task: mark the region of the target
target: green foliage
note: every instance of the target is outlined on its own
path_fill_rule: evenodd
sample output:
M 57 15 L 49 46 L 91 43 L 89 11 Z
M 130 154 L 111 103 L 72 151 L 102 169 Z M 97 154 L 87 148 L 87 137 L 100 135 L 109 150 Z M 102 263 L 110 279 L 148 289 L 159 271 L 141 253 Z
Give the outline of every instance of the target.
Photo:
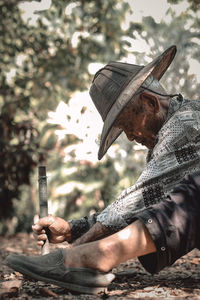
M 25 184 L 38 184 L 31 179 L 39 162 L 46 162 L 49 156 L 48 169 L 52 170 L 52 178 L 63 181 L 57 173 L 57 169 L 60 165 L 58 173 L 62 174 L 62 168 L 67 166 L 63 162 L 63 150 L 65 146 L 78 142 L 77 136 L 67 135 L 65 141 L 58 142 L 55 131 L 60 126 L 47 124 L 48 111 L 55 110 L 60 100 L 68 101 L 73 91 L 87 89 L 92 77 L 88 72 L 88 64 L 97 61 L 106 62 L 111 59 L 118 59 L 127 52 L 122 48 L 123 43 L 121 39 L 123 32 L 120 26 L 120 21 L 122 21 L 128 5 L 121 3 L 117 9 L 117 1 L 83 1 L 79 2 L 67 1 L 54 1 L 49 9 L 39 12 L 39 17 L 35 25 L 23 19 L 22 1 L 0 1 L 0 43 L 1 51 L 0 66 L 1 70 L 0 81 L 0 128 L 1 138 L 0 143 L 1 147 L 0 176 L 1 181 L 0 196 L 1 209 L 0 218 L 5 218 L 14 215 L 12 201 L 22 199 L 21 188 Z M 57 180 L 55 185 L 61 184 Z M 84 172 L 89 173 L 86 169 Z
M 189 5 L 190 3 L 190 8 L 194 11 L 196 12 L 199 8 L 200 10 L 200 4 L 199 0 L 188 0 Z M 177 4 L 182 2 L 184 0 L 168 0 L 169 3 L 173 4 Z
M 158 23 L 150 16 L 142 18 L 142 28 L 134 29 L 135 24 L 133 23 L 130 28 L 129 34 L 133 39 L 131 45 L 134 45 L 135 39 L 134 34 L 135 32 L 139 33 L 139 38 L 146 42 L 147 47 L 151 49 L 148 55 L 148 60 L 149 57 L 153 58 L 172 45 L 177 45 L 177 54 L 170 68 L 170 72 L 166 72 L 161 81 L 169 93 L 181 93 L 186 97 L 193 99 L 199 99 L 199 95 L 197 87 L 198 83 L 196 80 L 195 76 L 190 69 L 192 60 L 193 65 L 197 62 L 196 71 L 199 61 L 199 53 L 200 33 L 199 34 L 200 21 L 199 17 L 200 9 L 199 4 L 193 12 L 193 6 L 189 5 L 185 11 L 178 13 L 175 11 L 176 5 L 171 5 L 166 14 L 167 25 L 165 19 Z M 144 52 L 136 56 L 138 64 L 144 64 Z M 195 3 L 195 1 L 188 1 L 188 4 Z M 169 3 L 177 3 L 177 2 L 168 0 Z M 127 49 L 131 52 L 131 48 Z M 179 3 L 184 1 L 180 0 Z
M 195 0 L 188 0 L 189 6 L 183 13 L 177 14 L 174 10 L 175 5 L 183 1 L 168 0 L 171 5 L 167 13 L 168 22 L 162 21 L 158 24 L 151 16 L 144 18 L 141 23 L 136 23 L 133 18 L 128 29 L 124 30 L 122 25 L 127 12 L 134 11 L 134 1 L 131 7 L 125 2 L 120 0 L 52 1 L 51 6 L 34 14 L 38 17 L 35 24 L 24 18 L 22 4 L 31 4 L 31 1 L 9 0 L 11 1 L 0 1 L 0 48 L 1 52 L 0 63 L 1 72 L 0 77 L 0 183 L 0 219 L 16 216 L 10 224 L 18 230 L 30 230 L 30 220 L 37 209 L 37 165 L 44 162 L 47 166 L 49 199 L 54 211 L 60 216 L 67 218 L 79 217 L 104 208 L 125 188 L 133 184 L 144 166 L 144 155 L 146 151 L 142 149 L 133 152 L 132 145 L 123 138 L 119 139 L 112 148 L 113 153 L 100 163 L 90 155 L 92 144 L 88 138 L 97 124 L 95 117 L 90 121 L 91 116 L 89 103 L 84 91 L 88 90 L 93 76 L 88 70 L 91 63 L 106 63 L 111 60 L 119 60 L 132 53 L 136 58 L 136 63 L 143 64 L 160 53 L 171 44 L 178 45 L 178 55 L 171 68 L 170 77 L 166 74 L 162 81 L 170 92 L 181 92 L 191 98 L 198 98 L 197 83 L 195 77 L 190 71 L 189 58 L 199 62 L 199 3 Z M 147 45 L 147 52 L 136 51 L 135 45 L 138 39 Z M 57 109 L 62 102 L 61 117 L 55 119 Z M 1 225 L 0 232 L 4 232 L 9 227 L 8 223 Z M 76 91 L 82 92 L 78 100 L 73 99 Z

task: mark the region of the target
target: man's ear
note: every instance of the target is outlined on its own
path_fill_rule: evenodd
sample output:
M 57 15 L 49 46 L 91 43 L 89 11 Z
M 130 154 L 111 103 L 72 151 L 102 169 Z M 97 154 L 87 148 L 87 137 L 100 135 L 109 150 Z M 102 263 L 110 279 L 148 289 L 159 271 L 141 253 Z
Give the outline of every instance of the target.
M 143 104 L 146 109 L 150 109 L 152 112 L 157 113 L 160 111 L 160 104 L 159 100 L 157 96 L 147 92 L 143 92 L 140 96 L 140 100 L 141 100 Z

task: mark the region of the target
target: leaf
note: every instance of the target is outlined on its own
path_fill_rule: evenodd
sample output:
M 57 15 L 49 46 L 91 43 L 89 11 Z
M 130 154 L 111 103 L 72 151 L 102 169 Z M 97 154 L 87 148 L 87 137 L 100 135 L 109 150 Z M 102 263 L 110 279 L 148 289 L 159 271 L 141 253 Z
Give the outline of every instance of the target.
M 47 288 L 43 287 L 44 288 L 40 288 L 40 294 L 43 296 L 47 297 L 51 297 L 58 298 L 59 297 L 58 294 L 55 293 Z
M 1 284 L 0 293 L 0 298 L 2 299 L 6 299 L 7 296 L 9 298 L 18 296 L 20 290 L 22 286 L 22 280 L 13 280 L 11 281 L 6 281 Z

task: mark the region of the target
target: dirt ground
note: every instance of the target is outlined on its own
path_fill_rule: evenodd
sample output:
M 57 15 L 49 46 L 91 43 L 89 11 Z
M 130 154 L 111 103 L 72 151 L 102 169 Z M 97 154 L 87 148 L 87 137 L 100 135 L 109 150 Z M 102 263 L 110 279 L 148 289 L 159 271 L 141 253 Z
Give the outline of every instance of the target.
M 59 299 L 82 300 L 106 299 L 110 300 L 133 299 L 194 299 L 192 300 L 200 299 L 200 254 L 199 250 L 194 250 L 187 255 L 177 261 L 172 267 L 168 268 L 153 276 L 146 272 L 137 260 L 135 261 L 132 260 L 122 264 L 113 270 L 116 275 L 116 279 L 110 285 L 106 294 L 94 295 L 74 295 L 65 289 L 41 282 L 33 281 L 23 277 L 20 273 L 14 271 L 3 264 L 4 258 L 11 253 L 16 253 L 30 255 L 39 255 L 40 252 L 36 245 L 32 235 L 24 234 L 20 234 L 10 237 L 0 237 L 0 299 L 24 299 L 28 300 L 39 299 L 51 299 L 55 298 Z M 52 250 L 58 246 L 51 246 Z

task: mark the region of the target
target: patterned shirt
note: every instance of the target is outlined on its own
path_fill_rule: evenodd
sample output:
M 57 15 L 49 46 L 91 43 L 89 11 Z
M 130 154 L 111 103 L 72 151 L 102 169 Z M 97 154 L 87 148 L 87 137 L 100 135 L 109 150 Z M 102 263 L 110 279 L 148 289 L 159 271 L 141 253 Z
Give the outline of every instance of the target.
M 159 132 L 157 138 L 157 142 L 153 149 L 148 152 L 147 159 L 147 165 L 139 178 L 134 185 L 129 188 L 124 190 L 115 201 L 102 211 L 97 217 L 97 221 L 108 227 L 114 232 L 123 228 L 134 221 L 138 213 L 165 198 L 175 185 L 187 174 L 200 170 L 200 101 L 183 100 L 179 100 L 172 98 L 170 102 L 167 118 Z

